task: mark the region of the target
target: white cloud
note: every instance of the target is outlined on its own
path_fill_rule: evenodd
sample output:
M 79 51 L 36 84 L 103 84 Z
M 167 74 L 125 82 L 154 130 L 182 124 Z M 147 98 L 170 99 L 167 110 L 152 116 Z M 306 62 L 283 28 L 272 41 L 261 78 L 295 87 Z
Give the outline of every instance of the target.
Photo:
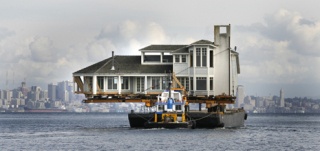
M 115 55 L 140 55 L 139 49 L 153 43 L 166 43 L 169 39 L 161 25 L 154 22 L 145 22 L 126 20 L 117 24 L 109 24 L 101 29 L 100 33 L 88 40 L 69 44 L 68 48 L 64 47 L 59 47 L 61 40 L 51 39 L 53 37 L 45 36 L 34 36 L 20 37 L 13 32 L 3 28 L 0 29 L 0 50 L 1 58 L 0 62 L 2 62 L 0 66 L 2 70 L 1 77 L 5 76 L 6 72 L 13 73 L 14 71 L 16 81 L 22 81 L 25 77 L 30 85 L 40 84 L 45 90 L 47 83 L 56 82 L 72 78 L 72 73 L 94 63 L 98 62 L 111 56 L 111 51 L 115 51 Z
M 30 43 L 29 47 L 31 52 L 31 56 L 34 61 L 44 62 L 48 62 L 55 61 L 55 60 L 57 57 L 57 51 L 54 47 L 51 40 L 49 38 L 45 37 L 37 37 Z
M 320 21 L 313 21 L 303 17 L 299 12 L 293 12 L 283 9 L 272 15 L 268 15 L 265 19 L 266 24 L 259 27 L 258 26 L 258 30 L 264 35 L 266 35 L 266 37 L 276 41 L 282 41 L 284 40 L 289 41 L 289 48 L 301 54 L 316 55 L 320 55 L 320 51 L 318 51 L 320 47 Z
M 1 40 L 6 38 L 15 34 L 15 32 L 11 31 L 10 30 L 6 28 L 1 28 L 0 26 L 0 43 L 1 41 Z
M 139 24 L 135 22 L 129 20 L 125 21 L 118 26 L 120 36 L 126 39 L 130 39 L 135 38 L 136 35 L 137 37 L 137 33 L 140 29 L 139 28 Z
M 104 27 L 96 37 L 87 47 L 87 51 L 90 61 L 96 61 L 104 59 L 111 56 L 111 51 L 115 51 L 115 55 L 140 55 L 138 50 L 148 45 L 153 44 L 161 44 L 168 43 L 170 40 L 169 36 L 167 35 L 161 25 L 155 22 L 146 22 L 127 20 L 117 24 L 111 24 Z
M 99 39 L 95 41 L 94 41 L 88 45 L 87 50 L 88 61 L 93 62 L 97 62 L 107 58 L 107 56 L 110 56 L 112 51 L 116 50 L 116 48 L 112 42 L 110 40 L 106 39 Z
M 158 24 L 154 22 L 150 22 L 152 23 L 148 23 L 145 31 L 146 35 L 146 39 L 147 38 L 149 43 L 152 44 L 162 44 L 171 40 L 170 39 L 169 36 L 168 38 L 162 27 Z
M 298 13 L 285 10 L 279 10 L 276 14 L 268 15 L 265 19 L 265 24 L 253 24 L 248 27 L 237 27 L 239 33 L 235 40 L 240 47 L 240 60 L 242 71 L 241 76 L 241 80 L 244 84 L 253 85 L 259 84 L 262 86 L 265 84 L 284 85 L 303 84 L 313 84 L 320 82 L 320 73 L 315 70 L 320 68 L 320 64 L 319 60 L 320 56 L 320 29 L 319 21 L 315 21 L 309 20 Z

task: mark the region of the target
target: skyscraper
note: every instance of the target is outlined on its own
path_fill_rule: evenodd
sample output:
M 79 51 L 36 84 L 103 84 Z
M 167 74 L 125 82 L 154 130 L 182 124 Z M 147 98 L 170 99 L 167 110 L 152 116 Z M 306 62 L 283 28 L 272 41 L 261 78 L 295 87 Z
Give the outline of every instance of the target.
M 57 91 L 57 85 L 52 83 L 50 84 L 48 84 L 48 97 L 50 101 L 56 101 Z
M 280 94 L 280 107 L 284 107 L 284 93 L 282 88 L 281 87 Z
M 31 90 L 28 94 L 28 98 L 34 101 L 36 101 L 40 100 L 40 94 L 41 88 L 38 86 L 33 86 L 32 85 Z
M 239 84 L 237 88 L 236 103 L 236 107 L 241 107 L 244 102 L 245 93 L 244 90 L 244 86 L 240 85 Z
M 28 91 L 28 89 L 26 85 L 26 82 L 22 82 L 21 85 L 20 91 L 21 91 L 25 99 L 27 97 L 29 89 Z
M 72 96 L 73 91 L 72 93 L 73 89 L 73 83 L 69 81 L 61 81 L 63 82 L 58 82 L 57 87 L 57 99 L 61 100 L 62 101 L 69 102 L 72 98 L 73 94 Z

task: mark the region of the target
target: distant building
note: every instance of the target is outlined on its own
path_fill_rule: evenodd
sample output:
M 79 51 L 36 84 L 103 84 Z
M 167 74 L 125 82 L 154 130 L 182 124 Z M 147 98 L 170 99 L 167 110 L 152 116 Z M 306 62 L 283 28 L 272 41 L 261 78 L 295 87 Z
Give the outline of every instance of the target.
M 49 101 L 56 101 L 57 91 L 57 85 L 53 83 L 49 84 L 48 85 L 48 95 Z
M 245 95 L 244 88 L 244 86 L 240 85 L 237 87 L 236 103 L 236 107 L 243 107 Z
M 1 95 L 4 95 L 0 97 L 5 100 L 9 102 L 10 102 L 12 97 L 12 91 L 10 90 L 2 90 L 2 91 Z
M 280 107 L 285 107 L 284 97 L 284 93 L 282 88 L 280 91 Z
M 40 100 L 40 94 L 41 88 L 38 86 L 33 86 L 32 85 L 31 90 L 32 91 L 28 92 L 28 99 L 33 100 L 31 101 L 36 101 Z
M 21 85 L 20 90 L 22 93 L 24 98 L 26 98 L 28 94 L 29 90 L 26 85 L 26 82 L 22 82 Z
M 12 93 L 13 93 L 12 98 L 23 98 L 24 95 L 23 94 L 21 91 L 22 90 L 16 89 L 14 89 Z
M 63 82 L 58 82 L 57 89 L 57 99 L 61 100 L 65 102 L 69 102 L 72 98 L 73 94 L 73 83 L 70 81 L 61 81 Z
M 0 90 L 0 99 L 4 99 L 4 94 L 3 90 Z
M 44 90 L 40 91 L 40 100 L 48 100 L 48 91 L 47 90 Z
M 16 98 L 12 99 L 12 100 L 10 104 L 11 107 L 14 108 L 18 108 L 20 106 L 24 106 L 25 104 L 25 100 L 20 98 Z

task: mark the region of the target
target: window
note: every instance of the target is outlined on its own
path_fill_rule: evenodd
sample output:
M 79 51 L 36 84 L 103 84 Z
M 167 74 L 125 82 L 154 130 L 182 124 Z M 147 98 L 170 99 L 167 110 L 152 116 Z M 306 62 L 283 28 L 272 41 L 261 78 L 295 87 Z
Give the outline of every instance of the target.
M 213 50 L 210 50 L 210 67 L 213 67 L 214 59 Z
M 175 62 L 178 63 L 180 62 L 180 55 L 175 55 Z
M 197 77 L 196 80 L 197 80 L 196 83 L 196 89 L 199 90 L 206 90 L 206 85 L 207 81 L 206 83 L 206 77 Z
M 112 89 L 116 90 L 117 88 L 118 78 L 116 77 L 110 77 L 106 78 L 108 79 L 108 89 Z
M 186 78 L 186 82 L 185 87 L 186 91 L 189 91 L 189 78 Z
M 129 88 L 129 77 L 123 77 L 121 83 L 122 81 L 121 88 L 122 89 L 124 89 L 128 90 Z
M 213 85 L 214 87 L 213 82 L 213 77 L 210 77 L 210 90 L 213 90 Z
M 164 89 L 167 89 L 169 85 L 168 86 L 169 82 L 169 81 L 168 77 L 162 77 L 161 79 L 160 77 L 160 81 L 162 78 L 162 87 L 160 88 Z
M 157 90 L 159 90 L 161 85 L 160 81 L 160 77 L 152 77 L 152 83 L 151 81 L 152 87 L 152 89 Z
M 137 92 L 144 92 L 144 78 L 142 77 L 138 77 L 137 80 Z
M 193 50 L 190 50 L 190 67 L 193 67 Z
M 199 67 L 201 66 L 201 49 L 200 48 L 196 48 L 196 66 Z
M 186 55 L 181 55 L 181 59 L 182 63 L 186 63 Z
M 186 79 L 182 77 L 177 77 L 177 78 L 181 84 L 182 85 L 184 86 L 185 82 L 184 80 Z M 178 84 L 174 87 L 179 87 Z
M 93 77 L 86 76 L 85 78 L 84 76 L 85 90 L 86 91 L 92 92 L 92 89 Z
M 97 79 L 98 87 L 98 91 L 101 90 L 105 89 L 104 88 L 104 77 L 98 76 Z
M 207 49 L 206 48 L 202 48 L 202 67 L 206 67 L 207 65 Z
M 158 110 L 162 111 L 163 109 L 164 111 L 164 105 L 159 105 L 158 108 Z
M 189 92 L 189 78 L 187 77 L 179 77 L 177 78 L 182 85 L 183 85 L 187 92 L 188 90 Z M 177 85 L 176 87 L 178 87 Z

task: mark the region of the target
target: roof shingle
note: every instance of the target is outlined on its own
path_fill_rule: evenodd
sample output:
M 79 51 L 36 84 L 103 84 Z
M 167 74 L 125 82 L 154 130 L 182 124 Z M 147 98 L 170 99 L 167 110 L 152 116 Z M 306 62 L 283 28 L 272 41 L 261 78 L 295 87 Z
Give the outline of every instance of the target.
M 188 45 L 150 45 L 146 47 L 145 47 L 139 50 L 173 50 L 171 51 L 179 49 Z
M 142 73 L 140 74 L 147 73 L 165 73 L 165 71 L 172 71 L 172 65 L 160 65 L 162 64 L 156 65 L 142 65 L 141 62 L 141 56 L 115 56 L 114 58 L 114 62 L 115 70 L 113 71 L 111 70 L 112 64 L 112 59 L 111 57 L 109 58 L 92 65 L 78 71 L 74 72 L 74 74 L 95 73 L 123 73 Z
M 208 40 L 200 40 L 198 41 L 197 41 L 191 44 L 191 45 L 198 44 L 212 44 L 213 46 L 214 43 Z

